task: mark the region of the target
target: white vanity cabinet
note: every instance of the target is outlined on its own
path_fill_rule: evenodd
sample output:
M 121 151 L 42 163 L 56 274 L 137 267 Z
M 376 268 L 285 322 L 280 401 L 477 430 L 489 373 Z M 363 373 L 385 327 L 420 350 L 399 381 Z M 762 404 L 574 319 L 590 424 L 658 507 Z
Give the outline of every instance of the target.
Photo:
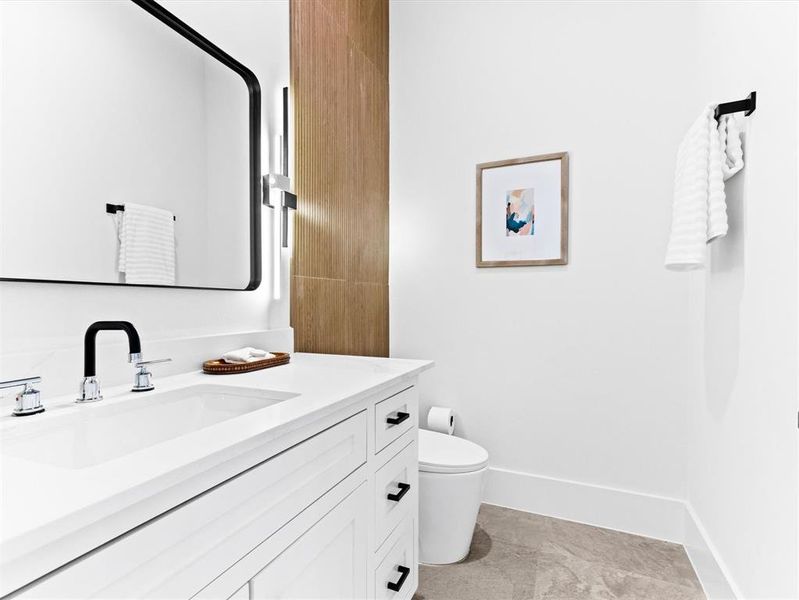
M 405 382 L 359 401 L 269 443 L 269 453 L 262 461 L 27 586 L 9 597 L 32 598 L 183 598 L 214 599 L 375 598 L 410 599 L 416 588 L 418 531 L 417 388 Z

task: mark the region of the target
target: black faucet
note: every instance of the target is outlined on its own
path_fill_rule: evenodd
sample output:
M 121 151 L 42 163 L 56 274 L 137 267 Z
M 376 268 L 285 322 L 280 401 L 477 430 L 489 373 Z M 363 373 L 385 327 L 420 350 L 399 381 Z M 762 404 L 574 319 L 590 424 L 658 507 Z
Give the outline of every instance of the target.
M 86 332 L 84 340 L 84 377 L 80 387 L 80 394 L 76 402 L 90 402 L 102 400 L 99 383 L 96 377 L 96 336 L 99 331 L 110 330 L 122 330 L 127 334 L 129 343 L 129 355 L 128 362 L 141 362 L 141 344 L 139 336 L 135 328 L 130 322 L 122 321 L 99 321 L 90 325 Z

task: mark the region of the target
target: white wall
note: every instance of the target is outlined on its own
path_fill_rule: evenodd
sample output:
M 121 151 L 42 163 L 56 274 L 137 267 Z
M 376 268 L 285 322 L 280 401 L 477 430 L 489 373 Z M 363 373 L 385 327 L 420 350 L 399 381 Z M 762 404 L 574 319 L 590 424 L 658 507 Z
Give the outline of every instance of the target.
M 684 81 L 674 68 L 691 60 L 689 49 L 672 41 L 687 26 L 683 13 L 661 5 L 394 2 L 391 7 L 391 355 L 431 357 L 437 364 L 423 391 L 423 405 L 452 405 L 459 415 L 460 433 L 487 447 L 494 467 L 671 496 L 684 494 L 685 399 L 691 389 L 682 374 L 688 367 L 688 281 L 661 268 L 670 215 L 670 199 L 674 151 L 696 108 L 683 94 Z M 476 269 L 474 265 L 475 163 L 568 150 L 571 160 L 570 265 L 562 267 Z
M 759 109 L 743 121 L 746 127 L 744 170 L 726 184 L 731 228 L 727 238 L 711 246 L 711 267 L 696 280 L 695 306 L 702 335 L 697 350 L 700 373 L 698 397 L 690 402 L 691 432 L 687 477 L 689 501 L 743 598 L 797 598 L 797 407 L 797 105 L 797 3 L 728 3 L 698 5 L 697 19 L 702 34 L 697 61 L 704 74 L 696 88 L 703 98 L 733 99 L 757 89 Z M 738 43 L 730 43 L 730 32 L 737 32 Z
M 145 353 L 153 358 L 154 349 L 168 347 L 164 342 L 231 332 L 272 330 L 288 327 L 288 253 L 276 261 L 274 253 L 275 243 L 272 211 L 264 211 L 263 283 L 256 292 L 228 292 L 14 283 L 0 282 L 0 379 L 36 374 L 45 376 L 41 388 L 45 397 L 76 391 L 82 372 L 82 337 L 88 324 L 98 319 L 126 319 L 134 323 L 141 333 Z M 171 1 L 162 3 L 255 72 L 262 86 L 264 164 L 266 168 L 270 143 L 276 130 L 279 91 L 288 81 L 288 2 L 284 0 L 237 1 L 233 0 L 191 1 Z M 124 351 L 101 357 L 97 369 L 106 385 L 128 382 L 130 368 L 124 366 Z M 120 346 L 118 335 L 104 333 L 102 345 Z M 185 368 L 185 363 L 159 368 L 161 375 Z M 279 279 L 274 272 L 276 263 L 281 265 Z M 33 230 L 31 238 L 35 244 L 36 234 Z M 211 351 L 219 350 L 210 342 Z
M 433 358 L 438 366 L 427 377 L 421 411 L 433 403 L 455 407 L 461 434 L 485 446 L 497 471 L 495 492 L 556 489 L 565 494 L 630 499 L 629 507 L 655 507 L 627 521 L 673 513 L 664 496 L 688 504 L 716 557 L 745 598 L 790 597 L 796 594 L 796 279 L 796 7 L 794 3 L 563 3 L 417 2 L 396 0 L 391 7 L 391 355 Z M 480 269 L 474 268 L 475 163 L 566 150 L 571 156 L 570 265 L 563 267 Z M 680 138 L 704 104 L 741 98 L 754 88 L 760 92 L 758 112 L 750 119 L 745 172 L 729 185 L 731 234 L 713 247 L 713 268 L 706 274 L 669 273 L 662 267 L 670 220 L 674 159 Z M 621 496 L 606 488 L 655 496 Z

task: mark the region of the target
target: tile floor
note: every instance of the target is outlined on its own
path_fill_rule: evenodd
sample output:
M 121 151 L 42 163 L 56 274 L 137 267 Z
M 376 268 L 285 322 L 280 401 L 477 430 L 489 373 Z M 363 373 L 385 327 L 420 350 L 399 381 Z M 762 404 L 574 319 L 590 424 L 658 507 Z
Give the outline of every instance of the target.
M 463 562 L 453 565 L 420 567 L 420 585 L 414 600 L 686 600 L 704 600 L 705 596 L 682 546 L 638 536 L 484 504 L 480 510 L 470 553 Z

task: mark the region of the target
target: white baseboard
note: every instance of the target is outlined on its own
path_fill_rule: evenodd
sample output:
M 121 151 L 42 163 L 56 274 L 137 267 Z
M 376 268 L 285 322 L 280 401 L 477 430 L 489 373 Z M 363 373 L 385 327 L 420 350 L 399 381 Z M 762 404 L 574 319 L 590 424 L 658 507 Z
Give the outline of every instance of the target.
M 691 507 L 681 500 L 659 496 L 496 468 L 489 468 L 483 501 L 487 503 L 644 536 L 684 545 L 708 600 L 735 600 L 741 596 Z
M 483 500 L 488 503 L 645 536 L 678 543 L 683 543 L 684 504 L 680 500 L 616 489 L 495 468 L 490 468 Z
M 734 600 L 744 597 L 735 584 L 729 572 L 717 552 L 701 522 L 690 504 L 685 504 L 685 532 L 683 545 L 702 585 L 708 600 Z

